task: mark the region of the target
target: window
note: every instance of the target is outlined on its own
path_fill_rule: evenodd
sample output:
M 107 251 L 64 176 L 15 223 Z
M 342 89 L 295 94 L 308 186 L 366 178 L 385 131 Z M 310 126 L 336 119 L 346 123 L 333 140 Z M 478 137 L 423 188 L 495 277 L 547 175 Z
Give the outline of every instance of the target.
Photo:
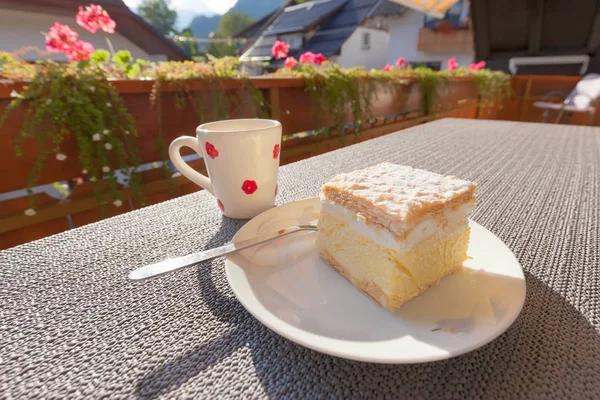
M 362 49 L 369 49 L 370 47 L 370 33 L 368 32 L 364 32 L 362 36 Z

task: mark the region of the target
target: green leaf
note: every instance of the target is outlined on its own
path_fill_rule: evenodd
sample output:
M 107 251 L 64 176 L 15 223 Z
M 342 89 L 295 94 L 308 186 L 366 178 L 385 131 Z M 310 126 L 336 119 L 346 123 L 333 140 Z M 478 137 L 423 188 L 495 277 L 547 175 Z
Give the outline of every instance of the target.
M 113 55 L 113 62 L 114 62 L 121 65 L 125 65 L 130 63 L 133 59 L 133 58 L 130 52 L 126 50 L 120 50 Z
M 140 65 L 136 63 L 128 67 L 126 74 L 129 79 L 133 79 L 139 76 L 139 75 L 141 71 Z
M 103 49 L 99 49 L 95 51 L 90 55 L 90 60 L 96 64 L 105 63 L 109 61 L 110 59 L 110 55 L 109 51 Z

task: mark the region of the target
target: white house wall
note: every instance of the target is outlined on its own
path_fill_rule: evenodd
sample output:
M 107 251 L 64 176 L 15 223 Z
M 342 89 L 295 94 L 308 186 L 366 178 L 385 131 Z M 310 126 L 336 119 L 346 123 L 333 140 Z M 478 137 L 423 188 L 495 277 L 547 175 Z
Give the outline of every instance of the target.
M 390 36 L 388 32 L 380 30 L 362 27 L 358 27 L 350 37 L 342 44 L 340 55 L 332 59 L 341 66 L 345 68 L 362 66 L 368 69 L 376 68 L 381 69 L 387 62 L 388 52 L 388 48 L 390 40 Z M 370 49 L 362 49 L 363 33 L 370 32 Z
M 474 61 L 474 54 L 472 51 L 466 52 L 458 52 L 454 51 L 442 52 L 423 52 L 417 50 L 419 31 L 423 26 L 424 20 L 424 14 L 414 10 L 408 9 L 405 14 L 400 17 L 389 21 L 390 36 L 388 57 L 386 62 L 393 65 L 399 57 L 404 57 L 407 61 L 420 62 L 434 62 L 441 61 L 441 68 L 446 70 L 446 61 L 452 57 L 456 57 L 458 63 L 462 66 L 467 66 Z
M 142 58 L 156 61 L 156 57 L 152 57 L 146 52 L 118 33 L 108 34 L 102 31 L 92 34 L 75 23 L 75 16 L 78 10 L 74 8 L 72 16 L 36 13 L 32 12 L 0 9 L 0 51 L 6 51 L 11 52 L 29 46 L 34 46 L 45 52 L 44 34 L 56 22 L 67 25 L 78 33 L 80 39 L 91 43 L 95 49 L 109 49 L 104 37 L 109 37 L 115 50 L 129 50 L 134 58 Z M 28 60 L 33 60 L 47 57 L 41 56 L 36 52 L 29 52 L 21 57 Z M 57 53 L 50 53 L 52 60 L 67 60 L 64 55 Z

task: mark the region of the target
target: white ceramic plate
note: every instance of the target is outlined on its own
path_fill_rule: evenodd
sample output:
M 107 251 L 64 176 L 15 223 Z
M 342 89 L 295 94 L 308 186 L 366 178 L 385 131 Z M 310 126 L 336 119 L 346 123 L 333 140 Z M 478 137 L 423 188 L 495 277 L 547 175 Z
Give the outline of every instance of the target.
M 319 257 L 315 247 L 316 232 L 301 232 L 228 256 L 226 263 L 227 278 L 236 297 L 251 314 L 267 327 L 286 338 L 299 344 L 323 353 L 354 360 L 383 363 L 415 363 L 435 361 L 460 355 L 485 345 L 499 336 L 514 322 L 521 310 L 525 299 L 525 281 L 522 269 L 514 255 L 500 239 L 477 223 L 470 221 L 471 235 L 468 254 L 471 258 L 465 264 L 463 270 L 442 279 L 439 285 L 406 303 L 395 313 L 387 311 L 357 289 Z M 294 202 L 271 209 L 254 218 L 239 230 L 233 240 L 243 240 L 261 233 L 275 231 L 288 226 L 300 224 L 316 224 L 320 208 L 318 197 Z

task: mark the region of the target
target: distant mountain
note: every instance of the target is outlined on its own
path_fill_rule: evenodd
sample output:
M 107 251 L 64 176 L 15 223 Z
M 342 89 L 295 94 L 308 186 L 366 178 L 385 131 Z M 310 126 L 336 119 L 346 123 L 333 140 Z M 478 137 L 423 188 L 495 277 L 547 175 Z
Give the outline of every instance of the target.
M 277 9 L 283 4 L 284 0 L 239 0 L 230 11 L 236 11 L 244 13 L 253 17 L 259 19 Z M 198 15 L 190 22 L 190 27 L 194 35 L 198 37 L 207 37 L 212 32 L 217 32 L 219 25 L 221 16 L 217 15 L 208 17 L 203 15 Z
M 191 23 L 196 16 L 201 15 L 209 17 L 216 15 L 211 12 L 207 7 L 206 10 L 202 10 L 199 12 L 189 9 L 181 9 L 177 10 L 178 14 L 176 25 L 177 29 L 182 30 L 189 27 Z
M 203 15 L 199 15 L 193 18 L 189 25 L 195 37 L 208 37 L 211 32 L 216 32 L 218 29 L 221 17 L 220 15 L 215 15 L 208 17 Z

